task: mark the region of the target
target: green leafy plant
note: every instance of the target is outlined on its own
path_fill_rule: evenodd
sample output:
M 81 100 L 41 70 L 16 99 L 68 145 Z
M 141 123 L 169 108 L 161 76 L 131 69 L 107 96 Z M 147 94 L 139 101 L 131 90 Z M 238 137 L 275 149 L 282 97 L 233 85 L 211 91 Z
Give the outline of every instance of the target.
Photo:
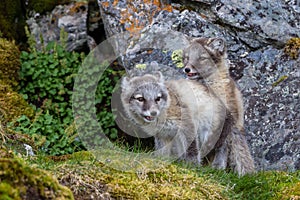
M 53 42 L 48 44 L 43 51 L 36 51 L 36 48 L 31 52 L 22 51 L 21 55 L 20 88 L 19 92 L 23 95 L 26 100 L 36 108 L 36 117 L 32 122 L 25 116 L 20 117 L 15 124 L 15 130 L 23 132 L 33 136 L 36 135 L 44 136 L 46 139 L 41 148 L 45 153 L 52 155 L 59 155 L 68 153 L 72 153 L 77 150 L 84 149 L 80 143 L 77 135 L 74 130 L 71 134 L 68 133 L 69 127 L 73 125 L 72 105 L 71 99 L 73 88 L 74 78 L 81 63 L 84 58 L 84 54 L 80 54 L 75 52 L 68 52 L 61 46 Z
M 29 103 L 35 107 L 36 113 L 35 119 L 31 121 L 24 115 L 13 124 L 15 130 L 26 133 L 33 136 L 44 136 L 45 140 L 40 148 L 46 153 L 52 155 L 59 155 L 73 152 L 85 148 L 79 143 L 78 136 L 75 129 L 72 108 L 72 98 L 74 83 L 74 78 L 76 77 L 81 64 L 85 56 L 79 53 L 66 51 L 64 47 L 54 42 L 49 44 L 39 52 L 35 48 L 30 52 L 21 52 L 20 89 L 19 91 Z M 111 96 L 115 85 L 123 72 L 110 69 L 105 71 L 99 82 L 95 96 L 95 105 L 91 104 L 91 106 L 95 106 L 99 125 L 101 126 L 105 134 L 111 139 L 115 140 L 118 136 L 118 132 L 110 106 Z
M 39 106 L 46 99 L 51 99 L 55 103 L 64 103 L 69 101 L 72 92 L 73 86 L 73 78 L 77 71 L 85 55 L 79 53 L 71 52 L 67 52 L 63 47 L 53 42 L 48 44 L 45 51 L 38 52 L 34 53 L 30 53 L 23 51 L 21 54 L 21 61 L 22 63 L 20 75 L 21 77 L 20 85 L 21 87 L 20 92 L 25 95 L 25 99 L 29 100 L 29 102 Z
M 125 71 L 115 71 L 112 69 L 107 69 L 103 74 L 103 75 L 98 84 L 98 85 L 95 96 L 95 101 L 97 117 L 105 135 L 106 135 L 111 139 L 116 139 L 118 135 L 118 131 L 115 122 L 115 118 L 110 109 L 111 102 L 111 98 L 114 87 L 121 76 L 124 72 Z
M 43 152 L 50 155 L 56 155 L 69 154 L 84 148 L 83 147 L 77 135 L 75 132 L 67 132 L 68 128 L 65 128 L 65 125 L 61 122 L 59 118 L 49 114 L 49 110 L 44 111 L 40 111 L 32 123 L 29 118 L 24 115 L 19 118 L 15 123 L 19 125 L 13 130 L 20 132 L 28 134 L 32 136 L 35 140 L 35 144 L 40 147 Z

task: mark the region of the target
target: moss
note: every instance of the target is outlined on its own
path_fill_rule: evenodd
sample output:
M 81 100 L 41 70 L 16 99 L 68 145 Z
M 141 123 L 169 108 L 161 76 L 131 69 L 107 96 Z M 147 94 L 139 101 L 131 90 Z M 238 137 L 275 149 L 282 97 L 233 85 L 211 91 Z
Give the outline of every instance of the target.
M 32 117 L 34 113 L 32 109 L 22 97 L 12 89 L 17 87 L 18 82 L 20 63 L 20 58 L 19 60 L 20 53 L 16 45 L 12 42 L 7 41 L 7 40 L 0 38 L 0 116 L 5 119 L 1 122 L 6 122 L 16 118 L 24 114 L 30 117 Z
M 4 129 L 4 126 L 0 120 L 0 140 L 4 142 L 5 142 L 6 138 L 6 133 Z M 1 151 L 0 154 L 1 156 Z
M 59 181 L 71 189 L 76 199 L 91 199 L 93 197 L 97 199 L 103 197 L 110 197 L 120 199 L 228 199 L 224 191 L 225 187 L 215 182 L 203 177 L 199 177 L 193 170 L 187 169 L 174 165 L 165 164 L 156 169 L 150 168 L 147 164 L 147 158 L 142 164 L 144 170 L 137 172 L 136 170 L 120 171 L 110 167 L 110 165 L 105 165 L 101 162 L 97 161 L 94 155 L 88 152 L 79 152 L 69 156 L 63 156 L 62 160 L 57 157 L 50 157 L 51 159 L 45 157 L 30 161 L 32 163 L 50 171 L 57 177 Z
M 0 146 L 0 158 L 13 158 L 14 157 L 14 153 L 13 155 L 12 151 L 8 150 L 6 147 L 2 146 Z
M 32 165 L 36 165 L 49 171 L 58 178 L 61 183 L 69 187 L 73 192 L 75 199 L 87 199 L 96 198 L 137 199 L 242 199 L 259 199 L 263 200 L 270 199 L 299 199 L 300 171 L 292 172 L 266 171 L 240 177 L 234 173 L 217 170 L 207 167 L 197 167 L 188 165 L 184 163 L 163 164 L 159 161 L 157 169 L 148 166 L 146 158 L 144 162 L 140 163 L 144 170 L 140 171 L 133 170 L 121 171 L 111 168 L 111 165 L 106 165 L 96 159 L 95 155 L 89 152 L 78 152 L 72 155 L 56 157 L 39 157 L 34 160 L 28 160 Z
M 297 59 L 299 57 L 300 51 L 300 38 L 292 38 L 287 41 L 284 51 L 286 55 L 287 54 L 290 58 L 295 59 Z
M 0 185 L 0 199 L 5 200 L 21 200 L 20 195 L 17 189 L 13 187 L 9 184 L 5 182 L 1 182 Z
M 12 90 L 11 86 L 0 80 L 0 115 L 2 119 L 2 123 L 5 123 L 13 120 L 21 116 L 21 115 L 25 115 L 31 118 L 34 116 L 34 112 L 31 106 L 28 105 L 28 104 L 21 95 L 16 92 Z
M 2 38 L 0 38 L 0 80 L 1 80 L 10 85 L 13 87 L 16 87 L 18 83 L 19 77 L 19 71 L 21 63 L 20 62 L 20 52 L 18 48 L 15 44 L 15 43 Z
M 0 177 L 1 181 L 0 190 L 0 195 L 8 199 L 73 199 L 73 195 L 69 189 L 59 184 L 57 180 L 54 178 L 47 172 L 43 170 L 33 168 L 28 166 L 18 159 L 14 159 L 0 158 Z
M 293 199 L 297 200 L 295 199 L 300 199 L 300 180 L 299 182 L 295 184 L 295 185 L 291 187 L 292 186 L 287 186 L 283 187 L 283 190 L 277 195 L 281 198 L 279 199 Z M 275 200 L 275 198 L 273 199 Z

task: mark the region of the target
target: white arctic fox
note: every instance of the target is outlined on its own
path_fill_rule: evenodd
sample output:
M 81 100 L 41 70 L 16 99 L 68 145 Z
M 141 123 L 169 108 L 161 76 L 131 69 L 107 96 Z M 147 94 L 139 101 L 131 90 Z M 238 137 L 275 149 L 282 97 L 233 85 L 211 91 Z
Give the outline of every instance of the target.
M 161 73 L 158 72 L 154 74 L 147 74 L 142 76 L 128 77 L 123 78 L 121 85 L 121 101 L 126 113 L 131 120 L 149 134 L 154 136 L 155 140 L 155 147 L 158 155 L 173 157 L 183 159 L 194 163 L 201 164 L 202 159 L 212 153 L 216 148 L 222 156 L 214 156 L 227 159 L 224 162 L 227 162 L 228 151 L 219 148 L 229 135 L 234 138 L 236 129 L 232 128 L 232 118 L 226 108 L 222 101 L 211 93 L 207 87 L 195 81 L 184 79 L 165 81 Z M 234 160 L 233 163 L 232 168 L 241 175 L 253 171 L 253 169 L 248 167 L 248 159 L 252 159 L 250 155 L 250 158 L 241 157 L 241 160 Z M 213 161 L 218 164 L 212 165 L 218 168 L 224 168 L 217 165 L 228 165 L 221 160 L 217 162 Z M 235 144 L 228 140 L 228 146 Z M 228 148 L 236 153 L 235 148 Z M 248 145 L 244 142 L 243 145 Z M 237 148 L 243 151 L 242 148 Z
M 157 72 L 155 75 L 148 74 L 143 76 L 139 76 L 131 78 L 125 77 L 122 82 L 122 86 L 121 98 L 125 111 L 130 118 L 147 133 L 154 135 L 155 139 L 156 150 L 162 155 L 179 157 L 197 163 L 201 163 L 201 159 L 209 153 L 213 149 L 220 137 L 226 117 L 226 109 L 219 99 L 210 94 L 206 87 L 195 82 L 184 79 L 168 81 L 165 82 L 161 73 Z

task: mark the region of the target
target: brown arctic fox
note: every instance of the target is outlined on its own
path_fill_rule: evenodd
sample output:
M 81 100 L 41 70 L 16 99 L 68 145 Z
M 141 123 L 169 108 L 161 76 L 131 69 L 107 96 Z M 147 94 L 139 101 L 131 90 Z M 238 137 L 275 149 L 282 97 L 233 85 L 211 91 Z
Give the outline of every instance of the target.
M 184 62 L 184 67 L 183 72 L 187 74 L 188 78 L 191 80 L 195 80 L 202 81 L 210 87 L 213 91 L 225 104 L 228 109 L 231 113 L 233 117 L 236 122 L 236 125 L 239 130 L 243 131 L 244 127 L 244 113 L 242 97 L 241 93 L 237 87 L 234 81 L 229 74 L 229 62 L 228 64 L 226 49 L 224 40 L 217 38 L 197 38 L 192 40 L 191 44 L 185 49 L 183 55 Z
M 224 143 L 219 145 L 220 147 L 214 149 L 214 155 L 213 166 L 224 169 L 228 165 L 229 165 L 241 174 L 254 171 L 254 162 L 245 138 L 244 131 L 244 113 L 242 96 L 234 81 L 229 74 L 229 62 L 227 59 L 226 49 L 224 40 L 217 38 L 197 38 L 192 40 L 190 45 L 184 49 L 183 57 L 184 67 L 183 72 L 186 73 L 189 79 L 198 81 L 208 86 L 212 90 L 214 94 L 220 98 L 233 118 L 232 132 L 229 134 Z
M 161 73 L 156 73 L 152 75 L 148 74 L 131 78 L 127 77 L 123 78 L 121 85 L 121 99 L 125 112 L 132 121 L 150 135 L 154 135 L 156 154 L 159 155 L 183 159 L 194 163 L 201 164 L 203 158 L 207 156 L 217 149 L 220 153 L 220 159 L 215 159 L 223 165 L 229 166 L 240 175 L 252 171 L 244 165 L 248 165 L 242 157 L 233 158 L 233 165 L 227 165 L 227 159 L 224 159 L 225 156 L 230 156 L 226 147 L 234 144 L 231 138 L 236 139 L 231 127 L 232 125 L 232 120 L 230 115 L 222 101 L 212 93 L 210 93 L 207 87 L 195 81 L 184 79 L 165 81 Z M 233 150 L 237 149 L 239 150 L 244 148 L 233 148 Z M 228 138 L 229 134 L 233 134 Z

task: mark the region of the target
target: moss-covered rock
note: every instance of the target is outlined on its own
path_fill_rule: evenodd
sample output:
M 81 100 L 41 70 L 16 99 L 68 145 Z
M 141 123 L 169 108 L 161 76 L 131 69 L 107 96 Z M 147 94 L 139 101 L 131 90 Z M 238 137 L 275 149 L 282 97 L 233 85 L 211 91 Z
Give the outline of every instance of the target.
M 20 62 L 20 52 L 18 48 L 14 43 L 0 37 L 0 115 L 2 123 L 10 121 L 22 115 L 23 114 L 29 116 L 27 117 L 32 117 L 34 113 L 32 109 L 24 99 L 18 93 L 13 90 L 17 88 L 19 77 L 19 71 L 21 63 Z
M 8 122 L 13 120 L 21 116 L 21 115 L 25 115 L 31 118 L 34 116 L 34 112 L 31 106 L 28 105 L 28 104 L 21 95 L 14 91 L 13 90 L 10 85 L 9 85 L 1 80 L 0 81 L 0 115 L 2 123 Z
M 17 199 L 29 199 L 33 200 L 38 199 L 61 199 L 59 200 L 68 199 L 74 199 L 72 193 L 67 187 L 60 185 L 58 181 L 51 175 L 47 172 L 43 170 L 34 168 L 27 165 L 22 161 L 16 158 L 6 158 L 0 157 L 0 199 Z
M 0 38 L 0 80 L 12 86 L 12 87 L 16 87 L 18 83 L 19 77 L 19 70 L 21 65 L 20 60 L 20 52 L 18 48 L 15 44 L 15 43 L 2 38 Z

